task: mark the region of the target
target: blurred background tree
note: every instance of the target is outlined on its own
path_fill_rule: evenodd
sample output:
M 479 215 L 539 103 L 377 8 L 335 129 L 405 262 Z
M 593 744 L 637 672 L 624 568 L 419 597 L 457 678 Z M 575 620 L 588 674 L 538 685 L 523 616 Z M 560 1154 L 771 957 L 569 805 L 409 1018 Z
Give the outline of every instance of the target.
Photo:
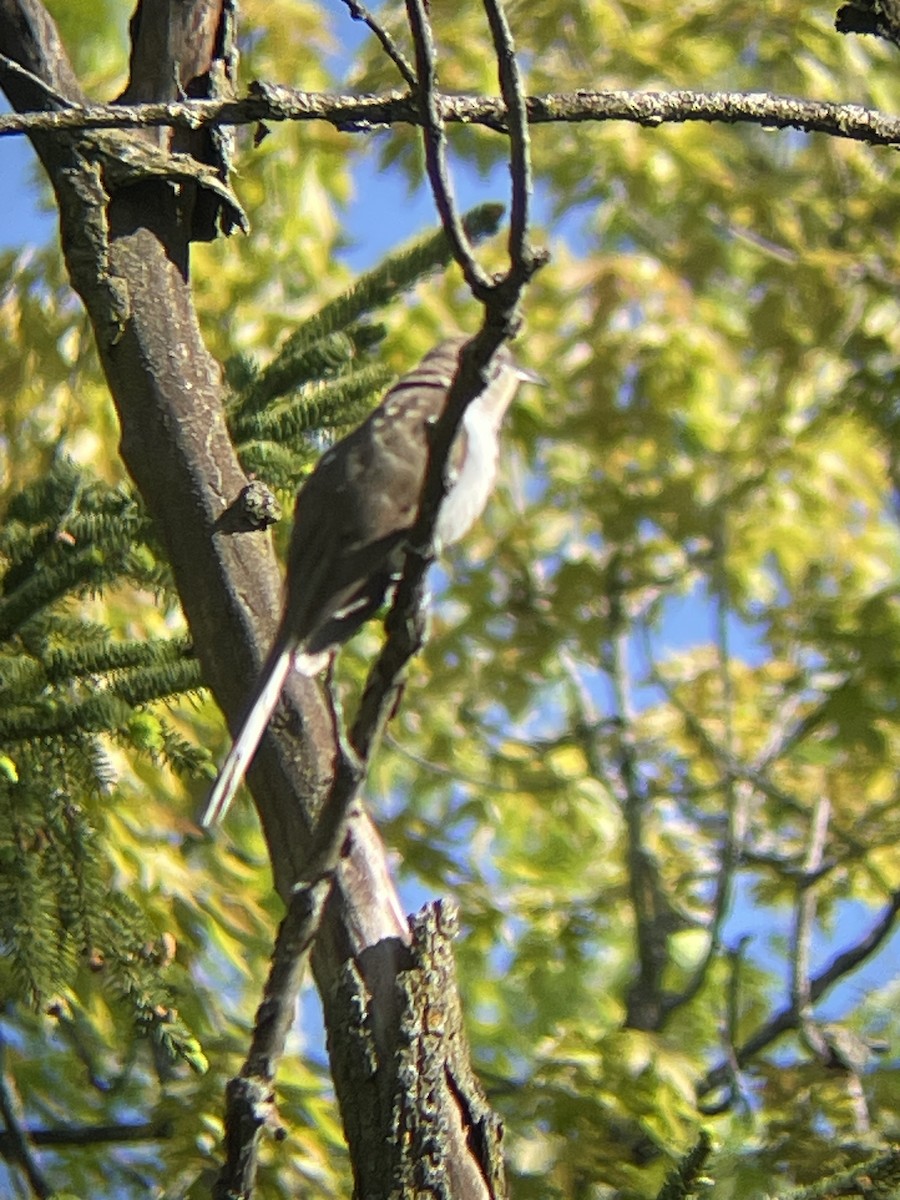
M 704 123 L 654 129 L 614 122 L 537 127 L 532 135 L 542 236 L 555 257 L 530 291 L 520 354 L 550 385 L 523 398 L 508 421 L 502 485 L 482 523 L 437 574 L 433 629 L 367 789 L 411 910 L 430 895 L 453 895 L 462 907 L 459 971 L 476 1064 L 503 1121 L 514 1194 L 525 1197 L 651 1196 L 703 1126 L 714 1135 L 714 1196 L 771 1192 L 853 1166 L 900 1136 L 895 1076 L 897 1049 L 900 608 L 898 604 L 896 152 L 824 137 Z M 74 520 L 116 521 L 123 546 L 40 600 L 40 634 L 60 647 L 161 645 L 182 674 L 139 696 L 108 686 L 137 662 L 81 663 L 86 688 L 64 767 L 79 808 L 22 809 L 21 794 L 41 795 L 45 727 L 5 725 L 0 759 L 0 847 L 5 927 L 0 1054 L 6 1192 L 29 1195 L 10 1130 L 27 1129 L 45 1179 L 74 1195 L 202 1194 L 217 1156 L 223 1084 L 241 1060 L 280 909 L 250 803 L 238 804 L 223 839 L 198 841 L 192 820 L 225 741 L 222 722 L 194 674 L 166 564 L 134 511 L 90 331 L 52 242 L 4 250 L 0 264 L 0 460 L 4 597 L 12 595 L 36 542 L 52 557 Z M 433 225 L 414 129 L 357 137 L 309 123 L 279 126 L 257 147 L 240 131 L 238 191 L 253 232 L 194 249 L 192 276 L 205 339 L 219 360 L 269 359 L 288 333 L 385 252 Z M 509 3 L 532 94 L 584 87 L 776 91 L 897 110 L 894 53 L 878 42 L 838 37 L 827 5 L 703 3 L 667 7 Z M 250 1 L 241 7 L 242 78 L 368 92 L 398 85 L 393 68 L 340 7 Z M 267 1196 L 346 1194 L 349 1180 L 313 995 L 307 996 L 279 1081 L 279 1108 L 290 1137 L 268 1147 L 260 1189 Z M 453 269 L 376 315 L 388 328 L 381 359 L 400 371 L 449 330 L 472 327 L 471 300 Z M 117 95 L 127 72 L 127 11 L 67 1 L 48 4 L 90 96 Z M 495 91 L 480 7 L 464 3 L 435 17 L 445 91 Z M 502 198 L 506 144 L 487 131 L 451 130 L 466 200 Z M 0 652 L 0 720 L 8 720 L 30 678 L 28 648 L 15 633 Z M 46 866 L 57 843 L 86 865 L 76 879 L 90 894 L 72 899 Z M 346 685 L 361 678 L 381 635 L 371 626 L 342 655 Z M 87 929 L 71 913 L 104 913 Z

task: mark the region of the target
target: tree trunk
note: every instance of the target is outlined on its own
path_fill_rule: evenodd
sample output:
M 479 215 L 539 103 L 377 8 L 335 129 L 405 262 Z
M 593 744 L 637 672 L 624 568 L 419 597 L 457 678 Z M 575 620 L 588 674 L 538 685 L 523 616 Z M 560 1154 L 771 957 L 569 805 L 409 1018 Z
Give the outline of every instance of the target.
M 87 308 L 121 427 L 121 454 L 161 532 L 205 678 L 234 728 L 271 640 L 280 606 L 281 582 L 270 539 L 233 519 L 246 481 L 225 427 L 222 372 L 203 344 L 189 288 L 189 243 L 196 235 L 197 200 L 208 201 L 202 183 L 173 178 L 158 132 L 34 135 L 32 141 L 57 194 L 62 242 L 71 281 Z M 433 914 L 411 934 L 391 881 L 382 842 L 362 809 L 353 816 L 314 955 L 314 972 L 325 1010 L 331 1063 L 360 1195 L 494 1196 L 502 1192 L 498 1128 L 468 1067 L 447 935 Z M 303 873 L 306 848 L 319 802 L 329 786 L 335 758 L 331 718 L 316 682 L 295 676 L 285 691 L 286 716 L 264 738 L 248 780 L 262 819 L 277 889 L 286 901 Z M 176 83 L 190 95 L 197 80 L 233 71 L 233 10 L 227 0 L 143 3 L 132 22 L 132 75 L 124 99 L 168 100 Z M 36 0 L 0 0 L 0 52 L 30 71 L 35 81 L 0 66 L 0 81 L 16 110 L 41 110 L 86 103 L 49 15 Z M 208 234 L 209 203 L 201 223 Z

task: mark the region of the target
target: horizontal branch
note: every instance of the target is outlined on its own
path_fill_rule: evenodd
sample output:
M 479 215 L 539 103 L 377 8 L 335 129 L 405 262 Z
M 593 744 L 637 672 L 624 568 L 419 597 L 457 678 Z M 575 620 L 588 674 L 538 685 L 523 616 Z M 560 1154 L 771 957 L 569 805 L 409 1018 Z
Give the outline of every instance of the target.
M 774 129 L 792 128 L 881 145 L 900 144 L 900 119 L 855 104 L 839 104 L 759 93 L 674 91 L 662 93 L 619 90 L 599 92 L 582 91 L 529 97 L 526 101 L 528 124 L 628 121 L 650 126 L 698 121 L 733 124 L 746 123 Z M 325 121 L 346 132 L 364 132 L 395 124 L 422 124 L 415 104 L 406 93 L 353 96 L 303 91 L 267 84 L 253 84 L 247 97 L 239 100 L 200 100 L 132 105 L 96 105 L 48 112 L 0 115 L 0 137 L 44 131 L 171 126 L 193 129 L 203 126 L 238 125 L 280 121 Z M 435 98 L 443 122 L 482 126 L 499 131 L 507 129 L 506 106 L 497 98 L 436 94 Z
M 57 1148 L 167 1140 L 173 1136 L 174 1126 L 169 1120 L 92 1125 L 62 1125 L 56 1128 L 30 1128 L 25 1131 L 28 1141 L 37 1147 L 53 1147 Z M 0 1155 L 7 1156 L 12 1150 L 12 1135 L 7 1131 L 0 1131 Z

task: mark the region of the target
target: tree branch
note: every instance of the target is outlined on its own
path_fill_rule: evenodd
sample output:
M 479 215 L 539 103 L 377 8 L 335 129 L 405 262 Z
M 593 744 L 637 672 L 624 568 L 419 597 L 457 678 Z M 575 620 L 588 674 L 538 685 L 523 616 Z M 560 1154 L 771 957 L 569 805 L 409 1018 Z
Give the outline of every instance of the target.
M 526 240 L 529 223 L 529 212 L 532 184 L 527 108 L 527 101 L 512 34 L 504 9 L 498 0 L 484 0 L 484 5 L 491 31 L 497 60 L 501 94 L 507 107 L 510 142 L 510 166 L 512 195 L 510 213 L 509 252 L 511 263 L 522 262 L 527 252 Z
M 816 1002 L 830 990 L 836 983 L 856 969 L 877 951 L 893 931 L 900 909 L 900 889 L 891 896 L 881 915 L 867 935 L 834 958 L 831 963 L 810 981 L 809 990 L 810 1002 Z M 697 1096 L 701 1097 L 728 1083 L 735 1067 L 744 1068 L 764 1049 L 784 1034 L 798 1028 L 798 1016 L 793 1002 L 777 1012 L 740 1046 L 734 1049 L 733 1063 L 721 1063 L 714 1067 L 697 1084 Z
M 412 91 L 417 85 L 415 73 L 412 67 L 397 46 L 390 34 L 364 6 L 356 0 L 343 0 L 353 19 L 363 21 L 375 35 L 387 55 L 397 68 L 402 77 Z
M 48 98 L 57 105 L 64 96 L 68 105 L 85 105 L 87 101 L 59 37 L 55 24 L 39 0 L 0 0 L 0 82 L 16 109 L 32 109 L 37 112 L 46 108 Z
M 23 1129 L 25 1137 L 33 1146 L 59 1147 L 105 1145 L 169 1139 L 174 1131 L 170 1120 L 128 1123 L 85 1125 L 62 1125 L 52 1128 Z M 0 1154 L 9 1158 L 14 1145 L 13 1135 L 7 1130 L 0 1133 Z
M 227 1200 L 235 1196 L 250 1196 L 254 1188 L 262 1130 L 269 1126 L 280 1140 L 285 1135 L 277 1116 L 273 1087 L 277 1066 L 283 1054 L 286 1038 L 296 1016 L 297 999 L 311 951 L 333 883 L 333 874 L 298 889 L 280 926 L 270 971 L 256 1017 L 250 1049 L 239 1075 L 231 1080 L 226 1088 L 225 1135 L 225 1160 L 213 1189 L 214 1200 Z
M 821 719 L 827 699 L 817 703 L 814 708 L 785 731 L 783 727 L 787 717 L 775 722 L 773 736 L 756 757 L 756 761 L 749 764 L 734 756 L 709 733 L 702 722 L 684 704 L 658 669 L 651 668 L 650 678 L 663 692 L 682 717 L 687 731 L 719 766 L 729 779 L 746 784 L 801 817 L 805 816 L 805 808 L 794 795 L 786 791 L 771 779 L 768 772 L 792 747 L 796 746 Z M 778 866 L 782 871 L 791 868 L 786 859 L 757 853 L 746 841 L 740 848 L 741 863 L 765 863 Z M 837 839 L 848 847 L 852 854 L 862 857 L 867 849 L 849 830 L 836 824 L 832 818 L 832 828 Z M 833 868 L 833 863 L 823 863 L 816 872 L 817 876 Z M 892 798 L 887 807 L 895 802 Z
M 617 765 L 621 806 L 626 829 L 628 878 L 628 888 L 634 927 L 634 944 L 638 966 L 637 975 L 628 989 L 625 1028 L 656 1031 L 662 1027 L 665 996 L 663 980 L 670 959 L 668 903 L 663 893 L 658 865 L 648 845 L 647 822 L 649 803 L 641 779 L 634 735 L 635 719 L 630 697 L 627 636 L 620 627 L 612 636 L 610 679 L 615 697 L 618 738 Z
M 748 124 L 770 129 L 791 129 L 849 139 L 872 145 L 900 144 L 900 118 L 861 106 L 764 93 L 716 92 L 707 93 L 681 89 L 665 92 L 619 90 L 587 91 L 531 96 L 524 101 L 529 125 L 622 121 L 653 127 L 694 122 Z M 130 105 L 86 104 L 51 112 L 29 111 L 0 115 L 0 136 L 71 130 L 173 126 L 191 130 L 207 125 L 254 125 L 260 122 L 324 121 L 345 132 L 367 132 L 392 124 L 422 125 L 415 100 L 401 94 L 347 95 L 304 91 L 274 84 L 254 83 L 244 99 L 198 100 Z M 447 124 L 475 125 L 507 133 L 509 120 L 504 100 L 489 97 L 445 95 L 436 91 L 435 100 L 440 119 Z M 0 57 L 0 81 L 6 89 L 11 79 Z M 37 102 L 22 107 L 40 108 Z
M 866 34 L 880 37 L 900 47 L 900 7 L 895 0 L 851 0 L 838 9 L 835 20 L 835 27 L 838 32 L 844 34 Z
M 406 664 L 422 645 L 425 632 L 423 622 L 425 577 L 433 559 L 433 534 L 438 512 L 447 489 L 445 475 L 450 452 L 466 408 L 487 383 L 485 369 L 502 340 L 514 331 L 521 293 L 535 271 L 546 261 L 546 255 L 534 253 L 527 243 L 527 196 L 531 188 L 527 130 L 523 123 L 511 137 L 510 162 L 515 220 L 510 232 L 510 265 L 505 277 L 494 279 L 480 267 L 454 198 L 447 161 L 445 129 L 436 100 L 436 52 L 425 0 L 407 0 L 407 11 L 416 52 L 417 98 L 422 118 L 426 165 L 441 223 L 456 260 L 474 296 L 481 300 L 485 313 L 482 331 L 463 351 L 443 416 L 434 428 L 425 483 L 416 522 L 410 534 L 405 567 L 386 626 L 389 638 L 369 677 L 351 738 L 357 753 L 366 757 L 400 689 L 400 679 Z M 495 0 L 488 0 L 489 19 L 499 27 L 495 36 L 502 87 L 517 114 L 525 110 L 518 69 L 503 60 L 514 54 L 505 15 Z
M 454 196 L 447 158 L 447 143 L 443 115 L 437 99 L 437 76 L 435 43 L 425 0 L 407 0 L 406 9 L 415 49 L 417 79 L 415 93 L 419 117 L 422 126 L 426 168 L 441 223 L 450 242 L 455 259 L 473 296 L 482 300 L 491 287 L 491 280 L 477 262 L 473 247 L 463 227 Z
M 720 866 L 716 875 L 715 890 L 710 906 L 710 917 L 707 929 L 708 941 L 705 953 L 679 992 L 665 997 L 664 1010 L 667 1018 L 690 1001 L 699 993 L 720 950 L 723 927 L 730 910 L 736 874 L 746 839 L 752 790 L 750 785 L 725 767 L 723 785 L 726 802 L 726 827 L 720 853 Z M 724 570 L 726 529 L 720 513 L 715 525 L 711 560 L 713 601 L 715 608 L 715 637 L 717 668 L 720 684 L 724 749 L 730 762 L 737 759 L 733 722 L 735 704 L 728 625 L 728 588 Z M 665 688 L 670 698 L 672 689 Z
M 811 945 L 817 908 L 816 880 L 823 864 L 831 807 L 829 799 L 820 795 L 815 799 L 809 825 L 807 846 L 802 865 L 802 875 L 794 908 L 794 921 L 790 949 L 791 972 L 790 994 L 803 1040 L 820 1061 L 828 1059 L 824 1038 L 814 1023 L 810 965 Z
M 25 1128 L 22 1103 L 14 1082 L 7 1070 L 5 1041 L 0 1036 L 0 1112 L 6 1132 L 7 1148 L 3 1151 L 8 1160 L 19 1167 L 24 1175 L 33 1194 L 41 1200 L 48 1200 L 55 1190 L 49 1183 L 39 1166 Z

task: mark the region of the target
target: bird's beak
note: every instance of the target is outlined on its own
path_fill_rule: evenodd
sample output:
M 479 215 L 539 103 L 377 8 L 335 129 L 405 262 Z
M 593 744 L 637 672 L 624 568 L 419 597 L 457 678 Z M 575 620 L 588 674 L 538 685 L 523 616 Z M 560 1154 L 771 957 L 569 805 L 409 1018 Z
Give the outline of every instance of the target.
M 522 382 L 527 382 L 541 386 L 548 386 L 548 381 L 538 373 L 517 364 L 516 371 L 518 379 Z

